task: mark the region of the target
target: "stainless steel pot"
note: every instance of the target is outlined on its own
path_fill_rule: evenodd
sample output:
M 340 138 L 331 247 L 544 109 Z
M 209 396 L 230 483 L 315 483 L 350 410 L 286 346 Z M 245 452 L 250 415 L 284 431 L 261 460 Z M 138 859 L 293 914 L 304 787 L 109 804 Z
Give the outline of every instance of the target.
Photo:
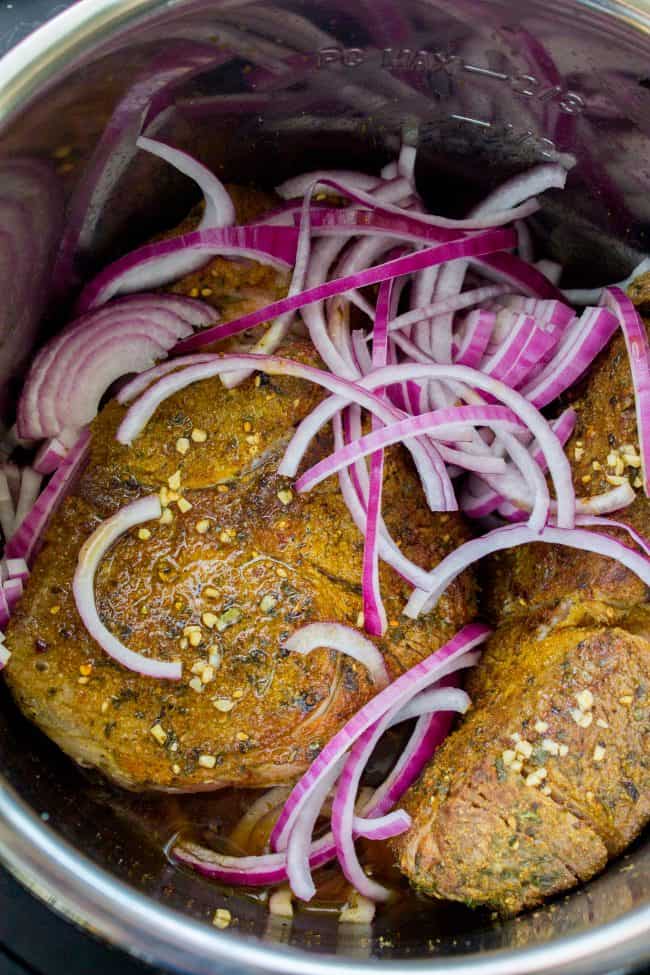
M 0 157 L 26 154 L 52 158 L 68 195 L 81 178 L 102 130 L 118 100 L 181 41 L 209 42 L 231 51 L 227 62 L 186 80 L 163 119 L 166 135 L 197 152 L 232 180 L 269 183 L 289 173 L 332 163 L 373 167 L 388 158 L 401 138 L 420 144 L 419 180 L 423 193 L 451 212 L 505 173 L 533 161 L 568 153 L 577 156 L 575 187 L 562 198 L 562 209 L 546 207 L 536 226 L 551 253 L 565 261 L 569 281 L 597 284 L 622 277 L 648 248 L 650 184 L 650 10 L 641 1 L 591 0 L 360 0 L 352 7 L 335 0 L 260 0 L 83 0 L 18 46 L 0 62 Z M 650 844 L 642 842 L 593 882 L 564 899 L 512 922 L 502 922 L 452 906 L 392 913 L 369 930 L 338 925 L 334 917 L 298 914 L 291 924 L 269 918 L 263 904 L 224 893 L 169 864 L 162 849 L 182 821 L 219 814 L 211 796 L 183 801 L 125 797 L 77 770 L 19 716 L 7 698 L 0 712 L 0 858 L 32 891 L 79 924 L 142 958 L 186 972 L 358 973 L 368 971 L 502 975 L 539 972 L 598 973 L 650 959 Z M 123 176 L 82 258 L 88 271 L 186 208 L 185 186 L 163 183 L 159 168 L 149 174 L 141 161 Z M 237 924 L 222 933 L 208 924 L 216 906 L 229 906 Z M 222 93 L 246 96 L 223 103 Z

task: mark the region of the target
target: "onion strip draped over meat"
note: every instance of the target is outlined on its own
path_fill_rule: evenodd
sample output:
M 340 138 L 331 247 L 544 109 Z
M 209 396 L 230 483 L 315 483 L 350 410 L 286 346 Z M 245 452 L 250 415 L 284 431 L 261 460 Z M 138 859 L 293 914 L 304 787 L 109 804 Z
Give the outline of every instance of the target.
M 80 551 L 73 583 L 73 592 L 78 612 L 89 633 L 112 658 L 127 668 L 143 675 L 160 679 L 177 680 L 183 675 L 181 663 L 160 661 L 129 650 L 110 632 L 100 619 L 95 602 L 94 586 L 96 573 L 101 561 L 109 549 L 121 536 L 132 528 L 161 517 L 162 509 L 159 495 L 151 495 L 131 503 L 100 524 L 85 542 Z
M 506 182 L 463 218 L 427 213 L 414 183 L 415 149 L 409 145 L 379 176 L 338 170 L 302 174 L 278 186 L 281 206 L 246 225 L 234 226 L 234 208 L 222 183 L 199 162 L 160 141 L 142 137 L 137 144 L 196 181 L 206 202 L 198 230 L 139 248 L 105 268 L 83 288 L 77 302 L 78 319 L 39 353 L 28 375 L 18 409 L 17 436 L 38 442 L 36 460 L 11 493 L 13 470 L 0 475 L 0 518 L 11 558 L 31 562 L 44 528 L 87 450 L 87 428 L 110 384 L 122 374 L 136 372 L 117 394 L 128 407 L 116 435 L 125 446 L 135 441 L 162 402 L 192 384 L 218 376 L 231 388 L 255 372 L 295 377 L 318 385 L 329 394 L 298 424 L 278 469 L 303 493 L 336 474 L 346 506 L 365 541 L 361 584 L 366 635 L 335 622 L 315 622 L 288 637 L 286 649 L 304 654 L 321 647 L 350 655 L 369 670 L 378 692 L 326 745 L 285 801 L 265 855 L 233 859 L 184 841 L 174 848 L 176 858 L 202 873 L 230 883 L 263 884 L 286 882 L 305 901 L 314 896 L 313 869 L 336 857 L 350 883 L 365 898 L 385 900 L 388 891 L 365 874 L 356 855 L 354 837 L 387 838 L 409 828 L 409 816 L 393 807 L 447 734 L 453 713 L 465 711 L 470 701 L 457 685 L 459 671 L 474 664 L 489 629 L 479 624 L 467 626 L 441 648 L 391 683 L 377 641 L 387 626 L 379 583 L 378 562 L 389 564 L 414 588 L 404 612 L 414 617 L 431 609 L 457 574 L 487 554 L 530 541 L 566 545 L 617 560 L 650 585 L 648 546 L 633 532 L 629 549 L 609 533 L 622 525 L 602 516 L 631 503 L 636 493 L 628 481 L 603 495 L 577 499 L 564 446 L 577 420 L 570 409 L 551 422 L 541 411 L 579 380 L 619 327 L 623 332 L 631 364 L 646 495 L 650 489 L 650 354 L 644 324 L 620 288 L 603 288 L 597 303 L 576 313 L 557 286 L 562 268 L 535 257 L 535 242 L 525 221 L 540 208 L 539 195 L 563 189 L 568 171 L 558 164 L 544 164 Z M 489 532 L 451 552 L 435 569 L 404 556 L 382 518 L 383 451 L 399 442 L 411 453 L 429 509 L 491 519 Z M 145 294 L 214 258 L 247 259 L 292 273 L 287 296 L 224 324 L 208 306 L 173 295 Z M 161 514 L 158 498 L 140 498 L 100 525 L 82 548 L 74 581 L 76 607 L 90 634 L 117 662 L 151 678 L 179 679 L 182 666 L 129 651 L 102 625 L 95 602 L 94 577 L 101 559 L 126 530 Z M 372 750 L 390 725 L 416 717 L 408 744 L 385 782 L 361 805 L 357 799 L 360 780 Z M 324 366 L 317 368 L 273 354 L 300 318 Z M 334 452 L 307 470 L 299 468 L 312 439 L 327 423 L 333 426 Z M 17 572 L 0 585 L 0 616 L 5 624 L 25 578 Z M 204 347 L 237 335 L 250 344 L 236 354 L 216 355 Z M 331 831 L 314 841 L 315 825 L 331 797 Z M 24 511 L 42 477 L 50 478 L 20 526 L 16 526 L 16 504 Z M 251 338 L 244 333 L 263 324 L 268 330 Z M 362 415 L 371 417 L 370 432 L 363 432 Z

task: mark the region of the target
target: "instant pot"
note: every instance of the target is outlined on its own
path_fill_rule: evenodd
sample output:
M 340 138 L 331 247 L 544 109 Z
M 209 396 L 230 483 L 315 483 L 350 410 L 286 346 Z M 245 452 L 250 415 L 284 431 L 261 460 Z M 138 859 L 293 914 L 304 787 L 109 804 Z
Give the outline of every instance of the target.
M 625 277 L 650 249 L 650 7 L 637 0 L 315 0 L 81 0 L 24 40 L 0 61 L 0 158 L 29 157 L 49 161 L 70 210 L 96 157 L 107 122 L 140 104 L 144 126 L 154 98 L 156 135 L 192 152 L 227 180 L 270 187 L 294 173 L 332 166 L 377 171 L 403 142 L 419 147 L 416 174 L 420 192 L 436 211 L 458 216 L 495 183 L 535 162 L 558 159 L 574 163 L 568 190 L 536 216 L 535 230 L 549 257 L 562 262 L 567 286 L 596 286 Z M 265 902 L 226 891 L 171 864 L 165 850 L 184 823 L 218 821 L 218 799 L 208 795 L 189 797 L 127 796 L 75 767 L 20 716 L 5 693 L 0 710 L 0 859 L 29 890 L 74 923 L 152 964 L 194 975 L 265 972 L 298 975 L 360 975 L 364 972 L 475 975 L 522 975 L 526 973 L 597 973 L 637 967 L 650 960 L 650 842 L 642 840 L 591 883 L 531 913 L 506 921 L 447 903 L 378 915 L 372 926 L 339 924 L 337 916 L 297 910 L 292 920 L 269 916 Z M 77 272 L 82 277 L 181 217 L 195 201 L 185 180 L 172 177 L 154 157 L 119 151 L 98 217 L 84 237 Z M 24 361 L 10 323 L 0 340 L 6 426 Z M 40 338 L 63 324 L 74 293 L 53 291 L 46 305 Z M 218 907 L 228 907 L 234 920 L 226 931 L 210 923 Z

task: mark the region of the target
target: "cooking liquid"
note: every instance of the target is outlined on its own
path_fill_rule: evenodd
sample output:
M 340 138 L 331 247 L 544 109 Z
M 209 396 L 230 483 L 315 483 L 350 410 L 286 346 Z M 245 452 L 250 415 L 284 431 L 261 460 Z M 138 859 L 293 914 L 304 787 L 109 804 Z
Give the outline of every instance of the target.
M 173 854 L 174 847 L 181 842 L 190 840 L 222 854 L 232 856 L 261 855 L 270 851 L 269 842 L 270 835 L 283 807 L 282 795 L 278 805 L 258 818 L 252 828 L 247 828 L 243 818 L 252 804 L 269 790 L 240 790 L 234 789 L 214 796 L 215 818 L 209 822 L 200 823 L 192 819 L 192 797 L 180 797 L 174 801 L 178 804 L 177 816 L 181 819 L 187 816 L 188 821 L 177 829 L 165 844 L 166 856 L 178 867 Z M 315 896 L 308 904 L 301 902 L 294 904 L 302 910 L 321 912 L 338 912 L 349 903 L 352 889 L 335 860 L 314 872 Z M 394 865 L 394 859 L 387 842 L 376 842 L 359 839 L 356 844 L 359 858 L 367 872 L 393 892 L 393 899 L 408 897 L 409 885 Z M 407 738 L 403 731 L 396 729 L 386 736 L 369 763 L 364 782 L 378 785 L 390 769 Z M 239 887 L 238 892 L 258 901 L 266 901 L 275 888 L 261 887 Z M 332 802 L 327 802 L 316 825 L 314 837 L 318 838 L 330 829 L 329 817 Z M 361 805 L 373 790 L 366 784 L 360 791 Z

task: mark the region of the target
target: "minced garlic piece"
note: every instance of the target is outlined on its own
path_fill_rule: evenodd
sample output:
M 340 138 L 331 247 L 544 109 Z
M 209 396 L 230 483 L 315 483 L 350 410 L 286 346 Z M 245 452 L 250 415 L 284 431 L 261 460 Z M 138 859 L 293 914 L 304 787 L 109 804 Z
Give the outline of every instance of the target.
M 215 673 L 214 667 L 210 665 L 206 665 L 203 670 L 201 674 L 201 680 L 204 685 L 210 683 L 213 679 L 214 681 Z
M 150 729 L 151 734 L 160 745 L 164 745 L 167 739 L 167 734 L 159 722 Z
M 213 920 L 213 925 L 220 929 L 225 929 L 231 924 L 232 918 L 231 912 L 227 909 L 223 908 L 218 908 L 215 912 Z
M 228 713 L 232 710 L 234 706 L 234 702 L 227 698 L 218 698 L 214 700 L 214 705 L 216 709 L 224 713 Z
M 575 695 L 579 707 L 581 711 L 589 711 L 593 706 L 594 700 L 592 692 L 588 689 L 584 689 Z
M 277 604 L 277 598 L 270 594 L 266 594 L 262 599 L 259 605 L 259 607 L 262 613 L 268 613 L 274 609 Z
M 238 607 L 234 606 L 222 613 L 216 622 L 217 631 L 222 632 L 231 626 L 241 621 L 242 613 Z

